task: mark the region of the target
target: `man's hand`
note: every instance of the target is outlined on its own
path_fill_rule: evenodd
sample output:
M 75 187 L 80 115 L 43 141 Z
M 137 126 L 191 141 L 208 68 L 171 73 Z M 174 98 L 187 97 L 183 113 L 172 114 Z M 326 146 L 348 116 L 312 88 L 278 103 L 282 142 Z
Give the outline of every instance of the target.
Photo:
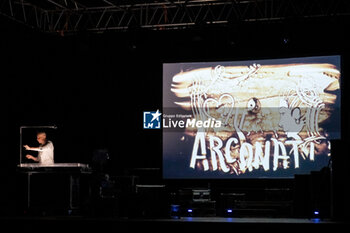
M 26 150 L 30 150 L 31 149 L 28 145 L 24 145 L 24 146 Z
M 35 160 L 35 158 L 31 155 L 27 154 L 26 157 L 28 159 Z

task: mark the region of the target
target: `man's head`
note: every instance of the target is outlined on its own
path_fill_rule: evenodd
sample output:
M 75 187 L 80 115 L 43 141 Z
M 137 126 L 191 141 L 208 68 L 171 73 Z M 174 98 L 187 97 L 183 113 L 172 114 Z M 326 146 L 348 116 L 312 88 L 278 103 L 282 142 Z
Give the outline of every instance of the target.
M 40 144 L 45 144 L 46 142 L 46 133 L 44 132 L 38 132 L 37 135 L 37 140 L 39 143 Z

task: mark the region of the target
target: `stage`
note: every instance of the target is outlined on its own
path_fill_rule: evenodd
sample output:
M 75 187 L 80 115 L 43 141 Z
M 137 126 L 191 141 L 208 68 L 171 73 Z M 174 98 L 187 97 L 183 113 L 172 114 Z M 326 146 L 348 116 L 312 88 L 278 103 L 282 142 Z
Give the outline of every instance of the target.
M 119 232 L 135 232 L 140 229 L 144 232 L 202 232 L 230 232 L 234 231 L 255 232 L 259 231 L 270 232 L 324 232 L 328 231 L 335 232 L 344 232 L 349 225 L 347 222 L 318 219 L 290 218 L 234 218 L 212 217 L 183 217 L 179 219 L 138 219 L 116 218 L 111 217 L 97 218 L 74 216 L 62 216 L 32 217 L 1 218 L 1 226 L 5 229 L 11 229 L 11 232 L 25 231 L 26 232 L 45 232 L 54 230 L 58 232 L 100 232 L 104 231 Z
M 3 120 L 0 207 L 0 232 L 68 233 L 157 232 L 265 233 L 336 232 L 348 231 L 350 214 L 349 189 L 349 112 L 345 106 L 349 99 L 350 37 L 346 30 L 350 24 L 350 1 L 309 0 L 299 1 L 263 0 L 228 1 L 214 0 L 173 1 L 161 0 L 117 1 L 7 0 L 0 3 L 0 21 L 4 84 L 2 93 Z

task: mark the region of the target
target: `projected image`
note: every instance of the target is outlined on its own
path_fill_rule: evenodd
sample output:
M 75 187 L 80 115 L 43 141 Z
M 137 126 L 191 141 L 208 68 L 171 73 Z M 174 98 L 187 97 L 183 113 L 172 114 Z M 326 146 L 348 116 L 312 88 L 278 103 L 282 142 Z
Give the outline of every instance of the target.
M 163 178 L 231 178 L 292 177 L 296 174 L 308 174 L 312 171 L 318 171 L 328 166 L 330 158 L 330 139 L 340 139 L 340 56 L 325 56 L 321 57 L 312 57 L 247 61 L 200 63 L 175 63 L 163 65 Z

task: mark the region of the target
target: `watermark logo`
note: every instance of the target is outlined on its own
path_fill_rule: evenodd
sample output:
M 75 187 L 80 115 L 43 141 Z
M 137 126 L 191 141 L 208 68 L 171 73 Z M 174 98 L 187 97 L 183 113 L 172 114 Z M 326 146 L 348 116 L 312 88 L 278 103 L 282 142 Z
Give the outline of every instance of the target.
M 143 112 L 143 128 L 146 129 L 160 129 L 161 127 L 161 122 L 160 118 L 161 114 L 158 109 L 157 111 L 147 111 Z

